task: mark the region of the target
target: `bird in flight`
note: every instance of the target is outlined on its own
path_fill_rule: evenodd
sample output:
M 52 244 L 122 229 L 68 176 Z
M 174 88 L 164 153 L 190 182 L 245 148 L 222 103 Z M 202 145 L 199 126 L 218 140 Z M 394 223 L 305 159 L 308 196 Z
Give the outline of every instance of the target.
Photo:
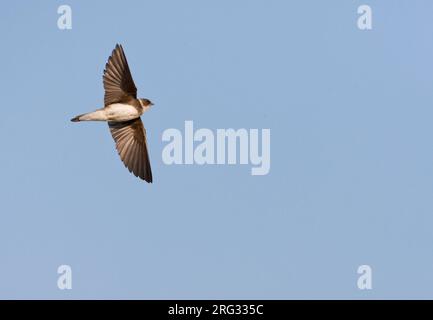
M 148 151 L 146 136 L 146 131 L 141 120 L 140 116 L 150 108 L 153 104 L 150 100 L 146 99 L 137 98 L 137 89 L 134 83 L 122 46 L 117 44 L 106 64 L 103 77 L 103 83 L 105 92 L 104 99 L 104 107 L 96 110 L 92 112 L 79 115 L 71 119 L 72 122 L 89 121 L 107 121 L 112 136 L 115 142 L 118 153 L 126 168 L 136 176 L 150 183 L 152 182 L 152 175 Z

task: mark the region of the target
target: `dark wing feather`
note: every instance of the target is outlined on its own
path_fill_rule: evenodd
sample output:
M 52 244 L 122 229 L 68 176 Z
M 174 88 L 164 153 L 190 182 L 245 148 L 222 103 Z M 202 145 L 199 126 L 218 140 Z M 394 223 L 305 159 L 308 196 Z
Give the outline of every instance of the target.
M 117 44 L 106 64 L 103 77 L 103 81 L 105 93 L 104 98 L 104 105 L 106 106 L 113 103 L 117 103 L 130 98 L 136 98 L 137 93 L 137 89 L 135 86 L 122 46 Z
M 116 148 L 121 159 L 130 172 L 131 172 L 136 176 L 150 183 L 152 182 L 152 175 L 150 163 L 147 146 L 146 132 L 144 127 L 140 118 L 139 118 L 123 122 L 108 122 L 110 131 L 116 144 Z

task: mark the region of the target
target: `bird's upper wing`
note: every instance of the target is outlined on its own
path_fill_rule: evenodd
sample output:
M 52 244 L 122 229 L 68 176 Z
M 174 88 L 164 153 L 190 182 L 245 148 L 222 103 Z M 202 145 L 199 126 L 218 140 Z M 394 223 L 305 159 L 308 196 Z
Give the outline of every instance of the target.
M 116 148 L 125 166 L 136 176 L 150 183 L 152 182 L 152 175 L 147 146 L 146 135 L 146 131 L 140 118 L 135 119 L 123 122 L 108 122 L 111 133 L 116 143 Z
M 119 102 L 129 96 L 136 98 L 137 93 L 137 89 L 135 86 L 122 46 L 117 44 L 106 64 L 103 77 L 103 83 L 105 91 L 104 102 L 105 106 L 110 104 Z

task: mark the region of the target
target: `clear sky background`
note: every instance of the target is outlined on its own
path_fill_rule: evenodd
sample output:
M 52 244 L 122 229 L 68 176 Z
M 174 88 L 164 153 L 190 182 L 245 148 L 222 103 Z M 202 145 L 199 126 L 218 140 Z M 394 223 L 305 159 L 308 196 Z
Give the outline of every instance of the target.
M 0 298 L 117 298 L 172 299 L 240 298 L 251 299 L 332 298 L 433 298 L 433 38 L 432 1 L 348 1 L 344 0 L 310 1 L 210 1 L 189 0 L 183 1 L 50 1 L 2 3 L 0 13 L 0 86 L 2 94 L 0 125 L 1 146 L 0 173 Z M 148 132 L 154 182 L 150 186 L 128 173 L 119 159 L 106 123 L 70 123 L 70 117 L 103 106 L 102 74 L 107 59 L 116 43 L 123 44 L 140 96 L 151 99 L 156 106 L 142 117 Z M 250 165 L 220 166 L 166 166 L 162 161 L 162 132 L 168 128 L 183 129 L 185 120 L 193 120 L 195 128 L 271 128 L 271 170 L 268 176 L 250 176 Z M 357 267 L 365 263 L 373 267 L 373 290 L 361 292 L 357 287 Z M 357 27 L 357 7 L 365 3 L 373 8 L 373 31 L 360 31 Z M 73 290 L 57 289 L 57 268 L 64 263 L 73 267 Z M 57 7 L 63 3 L 72 6 L 72 30 L 62 31 L 57 28 Z

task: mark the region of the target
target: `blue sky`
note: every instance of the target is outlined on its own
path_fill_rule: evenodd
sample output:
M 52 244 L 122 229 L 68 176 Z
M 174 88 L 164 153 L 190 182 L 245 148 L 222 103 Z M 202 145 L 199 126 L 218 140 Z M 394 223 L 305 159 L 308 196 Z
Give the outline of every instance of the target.
M 2 153 L 0 160 L 0 298 L 94 298 L 171 299 L 242 298 L 246 299 L 341 298 L 433 298 L 433 273 L 433 156 L 431 119 L 433 115 L 433 26 L 431 1 L 227 1 L 69 1 L 19 2 L 3 4 L 0 11 L 2 114 L 0 118 Z M 70 123 L 70 117 L 103 106 L 102 74 L 106 60 L 117 42 L 123 44 L 140 97 L 150 98 L 156 106 L 142 117 L 147 129 L 154 181 L 150 186 L 128 173 L 118 158 L 106 123 Z M 271 170 L 267 176 L 250 176 L 250 166 L 164 165 L 161 156 L 163 148 L 162 133 L 167 128 L 183 129 L 185 120 L 193 120 L 195 128 L 269 128 L 271 132 Z M 373 9 L 373 31 L 360 31 L 357 27 L 357 7 L 368 3 Z M 361 291 L 357 288 L 357 268 L 364 263 L 373 268 L 373 290 Z M 57 268 L 64 263 L 72 267 L 73 290 L 57 289 Z M 63 3 L 72 6 L 72 30 L 57 29 L 57 7 Z

